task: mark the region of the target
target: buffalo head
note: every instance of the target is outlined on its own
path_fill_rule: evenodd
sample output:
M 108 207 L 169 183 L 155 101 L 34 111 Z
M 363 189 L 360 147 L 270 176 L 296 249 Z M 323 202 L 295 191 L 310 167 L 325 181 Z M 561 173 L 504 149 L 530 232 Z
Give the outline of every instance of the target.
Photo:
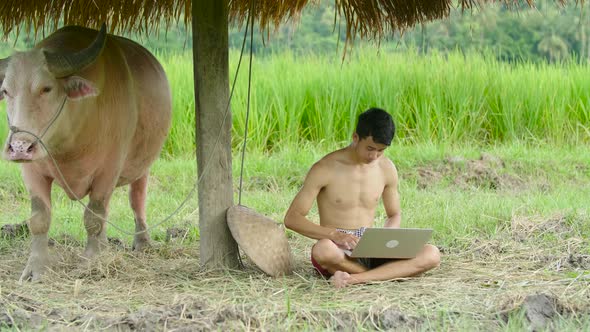
M 68 103 L 81 99 L 98 95 L 98 91 L 93 82 L 75 75 L 94 63 L 104 48 L 107 36 L 104 23 L 94 41 L 87 47 L 77 52 L 64 53 L 37 48 L 23 52 L 18 52 L 7 58 L 0 60 L 0 100 L 5 99 L 8 123 L 11 129 L 3 149 L 4 158 L 11 161 L 31 161 L 45 157 L 47 152 L 39 145 L 39 138 L 49 147 L 53 144 L 59 144 L 58 136 L 69 126 L 66 112 L 68 108 Z

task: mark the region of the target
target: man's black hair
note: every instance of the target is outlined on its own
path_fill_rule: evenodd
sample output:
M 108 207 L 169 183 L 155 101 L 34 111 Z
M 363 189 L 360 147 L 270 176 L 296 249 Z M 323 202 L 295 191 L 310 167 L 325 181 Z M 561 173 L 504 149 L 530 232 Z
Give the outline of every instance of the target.
M 372 136 L 374 142 L 389 146 L 395 134 L 395 125 L 391 116 L 391 115 L 384 110 L 379 108 L 371 108 L 360 114 L 356 128 L 356 133 L 361 140 L 369 136 Z

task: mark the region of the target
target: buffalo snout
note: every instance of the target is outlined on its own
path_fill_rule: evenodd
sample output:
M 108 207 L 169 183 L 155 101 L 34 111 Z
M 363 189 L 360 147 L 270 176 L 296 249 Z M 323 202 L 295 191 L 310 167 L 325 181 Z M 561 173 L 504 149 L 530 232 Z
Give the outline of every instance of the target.
M 21 162 L 32 161 L 36 152 L 38 145 L 35 139 L 27 139 L 23 137 L 18 138 L 14 137 L 6 144 L 4 153 L 7 160 L 17 162 Z

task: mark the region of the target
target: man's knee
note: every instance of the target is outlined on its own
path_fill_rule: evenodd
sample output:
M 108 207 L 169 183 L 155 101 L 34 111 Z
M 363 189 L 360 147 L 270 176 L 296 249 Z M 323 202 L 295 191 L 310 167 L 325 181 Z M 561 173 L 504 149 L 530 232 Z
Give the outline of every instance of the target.
M 441 255 L 439 249 L 435 246 L 428 244 L 424 247 L 421 257 L 420 262 L 421 267 L 425 270 L 429 270 L 435 268 L 439 266 L 441 261 Z
M 326 264 L 338 262 L 343 259 L 343 253 L 331 240 L 327 239 L 320 239 L 312 248 L 312 257 L 320 264 Z

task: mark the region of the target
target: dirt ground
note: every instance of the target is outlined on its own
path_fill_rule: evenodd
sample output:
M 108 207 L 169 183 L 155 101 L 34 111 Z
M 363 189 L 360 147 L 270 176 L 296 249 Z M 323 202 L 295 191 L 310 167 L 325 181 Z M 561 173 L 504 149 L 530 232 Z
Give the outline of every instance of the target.
M 66 234 L 51 240 L 52 268 L 41 283 L 17 283 L 29 252 L 26 229 L 12 225 L 3 226 L 0 253 L 0 328 L 16 329 L 85 330 L 199 331 L 236 329 L 245 330 L 496 330 L 508 327 L 516 320 L 531 330 L 590 327 L 590 256 L 585 251 L 587 240 L 579 237 L 565 216 L 557 214 L 550 217 L 515 215 L 493 235 L 461 240 L 461 245 L 442 247 L 443 259 L 440 267 L 418 278 L 356 286 L 334 291 L 329 282 L 318 277 L 308 263 L 310 241 L 299 237 L 289 239 L 294 259 L 294 274 L 276 279 L 266 276 L 243 254 L 244 269 L 232 271 L 203 271 L 199 265 L 199 242 L 185 242 L 186 228 L 170 228 L 162 242 L 154 242 L 152 250 L 145 253 L 133 253 L 124 241 L 112 238 L 109 249 L 93 262 L 87 262 L 80 256 L 84 245 Z M 447 159 L 439 164 L 419 168 L 413 176 L 422 189 L 443 181 L 451 181 L 459 187 L 479 186 L 514 189 L 528 186 L 527 181 L 503 171 L 503 161 L 486 155 L 477 160 Z M 578 214 L 580 224 L 590 222 L 590 216 Z
M 158 330 L 184 330 L 241 329 L 264 330 L 289 329 L 349 329 L 388 330 L 392 329 L 427 330 L 459 322 L 482 330 L 493 330 L 505 325 L 511 317 L 521 315 L 533 329 L 548 327 L 557 319 L 583 319 L 590 314 L 590 276 L 585 272 L 590 266 L 590 256 L 576 253 L 583 240 L 567 236 L 569 230 L 560 216 L 546 220 L 535 220 L 518 216 L 496 239 L 474 241 L 467 250 L 443 249 L 444 257 L 441 267 L 421 277 L 402 281 L 378 283 L 334 291 L 328 282 L 316 276 L 307 262 L 308 241 L 294 242 L 295 270 L 293 275 L 277 279 L 265 276 L 244 256 L 245 266 L 243 270 L 204 272 L 199 268 L 198 243 L 183 244 L 172 239 L 167 243 L 155 243 L 153 251 L 136 255 L 118 241 L 112 241 L 111 249 L 91 264 L 79 257 L 83 246 L 66 236 L 54 240 L 51 251 L 56 258 L 43 283 L 17 283 L 28 253 L 27 239 L 9 238 L 10 250 L 2 250 L 0 268 L 0 326 L 22 329 L 53 328 L 57 329 Z M 530 239 L 547 232 L 563 237 L 562 248 L 534 248 Z M 564 271 L 570 271 L 570 277 L 564 277 Z

